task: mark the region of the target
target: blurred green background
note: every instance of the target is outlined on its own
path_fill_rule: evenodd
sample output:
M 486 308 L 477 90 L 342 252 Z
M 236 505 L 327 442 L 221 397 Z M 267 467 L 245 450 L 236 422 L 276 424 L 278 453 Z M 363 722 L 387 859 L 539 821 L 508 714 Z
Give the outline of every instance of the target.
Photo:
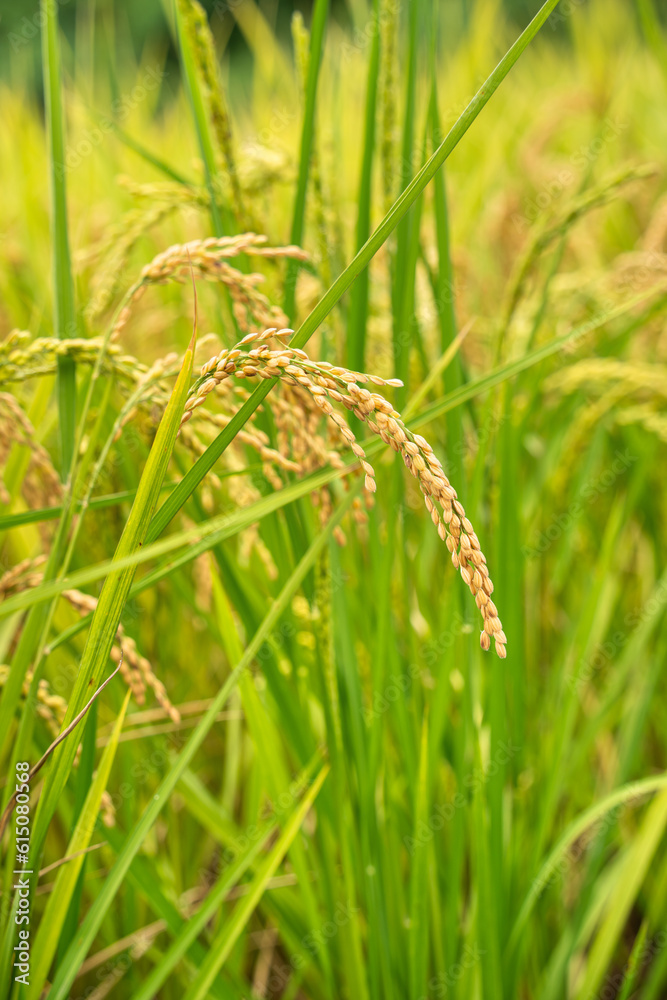
M 168 64 L 177 65 L 177 56 L 162 0 L 144 0 L 140 4 L 127 0 L 58 0 L 59 18 L 62 30 L 71 47 L 73 59 L 78 47 L 86 60 L 90 59 L 93 23 L 95 23 L 95 55 L 102 57 L 113 39 L 122 40 L 121 48 L 131 45 L 136 59 L 147 49 L 162 52 Z M 0 74 L 18 79 L 12 68 L 19 71 L 26 85 L 39 88 L 41 77 L 39 54 L 39 4 L 34 0 L 26 5 L 12 0 L 0 0 Z M 245 0 L 205 0 L 202 5 L 206 9 L 214 35 L 233 53 L 242 55 L 247 52 L 246 42 L 234 19 L 234 12 Z M 294 10 L 301 10 L 308 24 L 313 3 L 296 0 L 259 0 L 258 6 L 278 39 L 290 46 L 290 22 Z M 447 26 L 446 34 L 453 50 L 461 41 L 474 15 L 475 0 L 436 0 L 440 8 L 439 16 Z M 363 16 L 362 5 L 354 0 L 336 0 L 331 5 L 331 19 L 353 32 L 358 19 Z M 561 5 L 562 16 L 552 17 L 546 35 L 567 41 L 569 37 L 567 22 L 571 11 L 585 6 L 589 0 L 569 0 Z M 501 0 L 500 5 L 510 20 L 522 28 L 535 12 L 535 4 L 529 0 Z M 667 22 L 667 0 L 656 0 L 655 8 L 663 22 Z M 638 19 L 638 5 L 626 0 Z

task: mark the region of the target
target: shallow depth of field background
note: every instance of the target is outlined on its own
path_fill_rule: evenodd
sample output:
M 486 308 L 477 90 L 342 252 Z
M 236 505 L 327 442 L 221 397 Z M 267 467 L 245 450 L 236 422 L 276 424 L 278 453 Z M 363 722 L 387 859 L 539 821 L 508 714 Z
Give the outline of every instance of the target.
M 659 781 L 667 765 L 666 651 L 667 241 L 667 38 L 657 1 L 564 0 L 450 157 L 445 172 L 453 276 L 445 280 L 433 183 L 413 211 L 408 276 L 415 302 L 402 329 L 407 388 L 391 398 L 405 407 L 446 350 L 435 289 L 465 335 L 454 362 L 427 385 L 414 417 L 456 389 L 581 326 L 582 333 L 566 348 L 418 427 L 442 459 L 486 553 L 509 646 L 506 661 L 480 651 L 478 614 L 432 525 L 415 484 L 389 449 L 374 458 L 379 490 L 367 526 L 344 520 L 345 545 L 330 543 L 171 797 L 108 911 L 70 996 L 133 997 L 179 930 L 164 914 L 187 918 L 265 818 L 291 811 L 302 792 L 294 782 L 319 752 L 332 769 L 290 850 L 247 919 L 209 994 L 221 998 L 547 1000 L 667 996 L 667 793 Z M 197 137 L 168 17 L 159 5 L 61 4 L 67 134 L 69 227 L 80 337 L 99 336 L 121 294 L 155 255 L 169 245 L 212 235 Z M 109 784 L 114 826 L 100 820 L 58 951 L 60 958 L 93 903 L 123 841 L 320 526 L 307 495 L 162 580 L 126 605 L 121 623 L 182 713 L 173 723 L 149 694 L 145 705 L 130 704 Z M 248 226 L 277 246 L 289 243 L 299 156 L 304 88 L 290 29 L 292 3 L 232 0 L 209 6 Z M 53 333 L 48 177 L 37 20 L 6 1 L 0 5 L 0 337 L 17 328 L 36 338 Z M 431 55 L 435 43 L 440 127 L 444 134 L 534 12 L 537 3 L 462 3 L 421 4 L 412 143 L 407 164 L 403 152 L 409 4 L 379 3 L 398 26 L 392 80 L 380 79 L 371 203 L 372 227 L 432 150 Z M 312 258 L 297 282 L 295 328 L 355 253 L 368 62 L 378 21 L 365 0 L 332 4 L 320 76 L 303 245 Z M 193 288 L 173 284 L 148 290 L 122 334 L 122 351 L 146 364 L 186 348 L 192 330 Z M 173 525 L 173 531 L 273 492 L 250 448 L 224 457 Z M 396 233 L 371 263 L 363 369 L 390 378 L 396 373 L 391 279 Z M 160 417 L 159 408 L 146 406 L 127 424 L 95 490 L 100 496 L 135 490 Z M 14 394 L 58 468 L 58 422 L 52 373 L 3 376 L 8 352 L 0 355 L 1 392 Z M 111 559 L 130 507 L 125 501 L 87 513 L 72 569 Z M 201 364 L 227 341 L 228 314 L 218 285 L 199 282 L 198 299 Z M 2 571 L 49 550 L 54 520 L 0 531 Z M 310 356 L 346 363 L 350 357 L 348 293 L 308 344 Z M 53 693 L 67 700 L 84 643 L 81 632 L 49 655 L 45 676 Z M 15 444 L 2 515 L 55 503 L 39 479 L 25 490 Z M 64 857 L 77 792 L 75 771 L 48 834 L 44 866 Z M 198 939 L 202 955 L 233 913 L 263 856 L 262 852 Z M 190 951 L 160 987 L 160 998 L 187 997 L 199 963 Z M 124 699 L 119 678 L 102 695 L 94 722 L 101 748 Z M 285 264 L 259 261 L 269 299 L 282 304 Z M 10 663 L 22 619 L 0 619 L 0 663 Z M 197 456 L 179 442 L 167 478 L 177 482 Z M 54 638 L 80 617 L 62 600 L 53 617 Z M 52 739 L 46 720 L 37 719 L 35 760 Z M 128 395 L 121 373 L 111 389 L 114 415 Z M 33 904 L 37 919 L 54 875 L 46 874 Z

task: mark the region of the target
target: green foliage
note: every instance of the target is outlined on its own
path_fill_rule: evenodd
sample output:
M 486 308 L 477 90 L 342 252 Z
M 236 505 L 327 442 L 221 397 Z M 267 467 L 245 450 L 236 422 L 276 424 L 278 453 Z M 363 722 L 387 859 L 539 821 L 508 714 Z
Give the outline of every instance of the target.
M 107 675 L 122 645 L 130 698 L 117 677 L 30 789 L 32 985 L 13 983 L 15 828 L 11 819 L 1 845 L 0 998 L 108 996 L 395 1000 L 630 997 L 661 998 L 667 987 L 665 629 L 665 279 L 664 32 L 655 3 L 546 3 L 519 36 L 495 0 L 463 5 L 363 1 L 341 10 L 318 0 L 293 52 L 270 4 L 176 2 L 161 26 L 178 42 L 178 70 L 154 36 L 135 63 L 121 16 L 78 8 L 75 47 L 58 33 L 56 5 L 44 4 L 45 121 L 29 97 L 26 65 L 13 60 L 14 90 L 0 89 L 0 219 L 0 459 L 1 463 L 0 750 L 9 802 L 17 760 L 34 763 Z M 192 372 L 269 319 L 296 327 L 289 345 L 330 362 L 405 381 L 390 403 L 432 444 L 480 536 L 507 638 L 507 660 L 479 650 L 475 608 L 428 516 L 418 484 L 378 435 L 349 415 L 379 487 L 366 508 L 350 440 L 282 380 L 229 379 L 192 408 L 206 377 Z M 207 269 L 200 242 L 212 234 L 226 253 Z M 268 237 L 264 245 L 233 243 L 248 227 Z M 276 249 L 291 241 L 305 246 L 307 261 Z M 157 254 L 181 244 L 174 270 Z

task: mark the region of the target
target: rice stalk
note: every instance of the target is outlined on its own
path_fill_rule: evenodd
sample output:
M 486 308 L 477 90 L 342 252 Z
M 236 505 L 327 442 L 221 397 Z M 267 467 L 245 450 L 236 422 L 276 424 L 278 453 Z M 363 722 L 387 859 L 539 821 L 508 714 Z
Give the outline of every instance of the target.
M 230 227 L 218 202 L 218 167 L 207 112 L 205 95 L 202 88 L 197 63 L 197 54 L 199 47 L 196 26 L 197 13 L 192 0 L 176 0 L 175 9 L 177 35 L 184 82 L 189 98 L 203 163 L 205 178 L 210 198 L 209 208 L 214 232 L 219 238 L 229 231 Z
M 380 54 L 379 83 L 381 114 L 381 149 L 382 177 L 385 213 L 389 211 L 395 196 L 395 163 L 397 90 L 395 70 L 397 30 L 400 5 L 393 0 L 380 0 Z
M 294 203 L 290 238 L 292 243 L 300 245 L 303 241 L 308 183 L 311 177 L 311 163 L 316 140 L 316 103 L 319 75 L 324 43 L 324 38 L 329 8 L 329 0 L 315 0 L 311 25 L 307 75 L 305 85 L 305 97 L 301 135 L 298 175 Z M 288 262 L 285 285 L 284 310 L 289 320 L 294 314 L 298 269 L 298 260 Z
M 53 256 L 52 260 L 54 291 L 54 327 L 58 337 L 69 337 L 77 331 L 77 324 L 68 234 L 65 156 L 66 146 L 60 56 L 58 8 L 44 0 L 40 1 L 42 48 L 42 65 L 45 107 L 47 124 Z M 76 427 L 76 369 L 72 358 L 63 357 L 58 359 L 58 397 L 60 429 L 62 479 L 67 480 L 74 454 Z
M 183 17 L 184 29 L 192 47 L 193 57 L 202 82 L 214 135 L 232 193 L 231 205 L 239 227 L 245 228 L 247 224 L 247 217 L 238 174 L 233 144 L 230 115 L 222 88 L 213 38 L 204 9 L 196 0 L 183 0 L 179 5 Z

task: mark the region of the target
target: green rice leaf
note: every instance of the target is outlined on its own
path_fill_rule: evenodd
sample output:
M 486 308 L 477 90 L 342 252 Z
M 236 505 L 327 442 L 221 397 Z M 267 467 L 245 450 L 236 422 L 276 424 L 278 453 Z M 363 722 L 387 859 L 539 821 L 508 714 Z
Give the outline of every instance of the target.
M 40 994 L 52 960 L 55 954 L 60 934 L 84 859 L 83 852 L 89 845 L 99 811 L 102 794 L 106 788 L 117 747 L 131 693 L 128 689 L 108 743 L 103 753 L 97 773 L 90 788 L 66 851 L 66 857 L 72 856 L 72 860 L 63 865 L 59 870 L 34 939 L 34 958 L 31 970 L 31 984 L 27 994 L 28 1000 L 35 1000 Z

